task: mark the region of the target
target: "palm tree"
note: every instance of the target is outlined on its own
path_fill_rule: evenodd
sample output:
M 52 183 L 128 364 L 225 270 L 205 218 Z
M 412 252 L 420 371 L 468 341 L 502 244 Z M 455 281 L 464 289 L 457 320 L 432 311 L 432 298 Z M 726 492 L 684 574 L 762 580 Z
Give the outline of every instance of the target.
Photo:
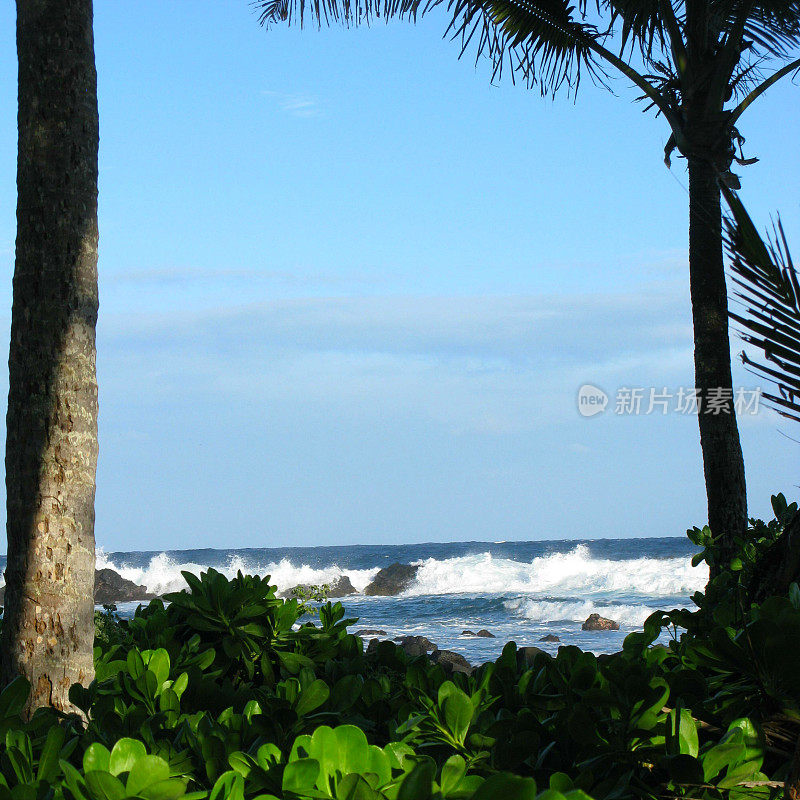
M 22 674 L 32 685 L 27 711 L 46 705 L 69 710 L 69 685 L 93 679 L 94 498 L 97 455 L 97 389 L 95 369 L 95 327 L 98 313 L 97 248 L 98 111 L 91 0 L 17 0 L 17 36 L 19 69 L 17 246 L 13 290 L 6 462 L 8 552 L 2 650 L 3 681 Z
M 732 162 L 751 163 L 740 154 L 743 140 L 736 126 L 745 110 L 774 83 L 800 68 L 800 2 L 796 0 L 597 0 L 591 6 L 584 0 L 576 7 L 567 0 L 315 0 L 307 6 L 305 0 L 255 0 L 262 24 L 302 21 L 307 14 L 317 23 L 365 24 L 380 16 L 412 19 L 443 6 L 449 21 L 447 32 L 460 41 L 462 54 L 471 47 L 490 58 L 498 78 L 504 69 L 522 77 L 528 86 L 538 86 L 542 92 L 577 91 L 583 72 L 605 87 L 611 72 L 619 72 L 640 90 L 642 98 L 670 127 L 664 156 L 668 165 L 674 150 L 687 159 L 689 178 L 689 265 L 695 352 L 695 377 L 700 403 L 699 422 L 710 528 L 724 546 L 746 529 L 747 515 L 744 465 L 733 403 L 726 288 L 723 255 L 720 185 L 738 186 L 738 179 L 731 171 Z M 723 413 L 711 413 L 705 402 L 714 395 Z

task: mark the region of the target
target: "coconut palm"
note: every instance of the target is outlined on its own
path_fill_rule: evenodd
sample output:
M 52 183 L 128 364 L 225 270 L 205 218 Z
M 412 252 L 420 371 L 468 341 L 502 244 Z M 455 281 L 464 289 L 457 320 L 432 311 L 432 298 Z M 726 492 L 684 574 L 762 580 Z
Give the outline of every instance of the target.
M 7 518 L 8 540 L 5 603 L 1 651 L 3 680 L 22 675 L 32 684 L 27 711 L 46 705 L 69 711 L 69 685 L 79 682 L 87 685 L 93 678 L 94 604 L 94 503 L 97 454 L 97 386 L 95 374 L 95 327 L 98 311 L 97 246 L 98 114 L 91 0 L 17 0 L 17 39 L 19 70 L 17 242 L 13 287 L 6 455 Z
M 732 163 L 749 164 L 740 151 L 744 140 L 737 129 L 742 115 L 770 85 L 800 69 L 800 3 L 796 0 L 599 0 L 572 5 L 570 0 L 313 0 L 255 0 L 262 24 L 302 22 L 360 24 L 382 17 L 411 19 L 440 9 L 445 15 L 448 33 L 460 43 L 462 53 L 472 50 L 491 59 L 496 78 L 506 71 L 546 93 L 577 90 L 583 74 L 607 88 L 611 75 L 618 72 L 637 87 L 645 104 L 664 119 L 670 131 L 665 148 L 666 163 L 676 151 L 689 162 L 689 266 L 695 352 L 695 377 L 700 403 L 699 421 L 710 527 L 723 546 L 745 530 L 747 519 L 744 465 L 733 404 L 726 287 L 723 254 L 720 185 L 738 186 L 738 179 L 731 170 Z M 704 403 L 714 395 L 723 413 L 709 413 L 713 407 Z

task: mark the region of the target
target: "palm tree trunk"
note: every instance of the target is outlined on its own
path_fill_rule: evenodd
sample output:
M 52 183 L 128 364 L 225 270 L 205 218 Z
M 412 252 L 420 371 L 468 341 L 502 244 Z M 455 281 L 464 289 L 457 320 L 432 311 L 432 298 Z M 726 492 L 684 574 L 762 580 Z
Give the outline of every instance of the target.
M 733 538 L 744 533 L 747 523 L 745 472 L 735 413 L 730 360 L 727 296 L 724 267 L 721 222 L 721 197 L 715 168 L 709 161 L 696 157 L 689 157 L 690 224 L 689 249 L 690 283 L 694 333 L 695 380 L 699 398 L 699 422 L 710 527 L 713 535 L 720 538 L 719 560 L 712 567 L 712 577 L 727 563 L 732 553 Z
M 69 710 L 68 690 L 74 682 L 86 684 L 93 678 L 94 495 L 97 454 L 97 388 L 95 366 L 95 330 L 98 307 L 97 276 L 97 227 L 98 121 L 92 0 L 17 0 L 17 40 L 19 67 L 17 244 L 13 289 L 6 461 L 8 556 L 2 650 L 2 674 L 4 682 L 22 674 L 32 685 L 27 712 L 43 705 Z

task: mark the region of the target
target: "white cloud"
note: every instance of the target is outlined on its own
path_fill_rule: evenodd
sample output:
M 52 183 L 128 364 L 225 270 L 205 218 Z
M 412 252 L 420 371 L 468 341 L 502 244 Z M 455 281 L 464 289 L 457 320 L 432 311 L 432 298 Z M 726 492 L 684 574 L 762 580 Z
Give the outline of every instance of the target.
M 321 116 L 322 113 L 317 98 L 313 96 L 294 93 L 287 93 L 269 90 L 265 90 L 263 94 L 274 99 L 279 108 L 283 111 L 293 116 L 303 118 L 309 118 Z

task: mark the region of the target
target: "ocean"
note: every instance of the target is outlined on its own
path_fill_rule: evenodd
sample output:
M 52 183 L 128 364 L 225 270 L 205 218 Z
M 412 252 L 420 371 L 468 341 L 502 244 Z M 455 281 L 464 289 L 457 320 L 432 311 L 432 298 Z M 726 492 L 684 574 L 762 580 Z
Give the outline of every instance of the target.
M 658 609 L 693 607 L 689 596 L 704 587 L 708 577 L 707 565 L 690 566 L 694 547 L 686 538 L 652 538 L 511 542 L 475 542 L 280 548 L 169 550 L 158 552 L 98 552 L 98 568 L 107 567 L 158 594 L 185 587 L 181 570 L 198 572 L 210 566 L 232 577 L 240 571 L 270 576 L 282 591 L 298 584 L 328 584 L 340 575 L 347 575 L 356 589 L 363 590 L 381 568 L 396 562 L 419 565 L 416 582 L 397 597 L 371 597 L 356 595 L 340 598 L 349 617 L 359 618 L 351 630 L 370 628 L 386 631 L 385 639 L 414 634 L 425 636 L 442 648 L 458 651 L 474 664 L 497 658 L 507 640 L 555 652 L 559 645 L 572 644 L 596 653 L 619 651 L 625 636 L 640 627 L 648 615 Z M 594 611 L 621 624 L 619 632 L 582 632 L 581 623 Z M 461 635 L 464 630 L 488 629 L 496 638 L 477 638 Z M 121 615 L 132 614 L 136 603 L 119 605 Z M 560 637 L 559 644 L 539 641 L 547 633 Z M 0 555 L 0 568 L 5 567 L 5 557 Z

